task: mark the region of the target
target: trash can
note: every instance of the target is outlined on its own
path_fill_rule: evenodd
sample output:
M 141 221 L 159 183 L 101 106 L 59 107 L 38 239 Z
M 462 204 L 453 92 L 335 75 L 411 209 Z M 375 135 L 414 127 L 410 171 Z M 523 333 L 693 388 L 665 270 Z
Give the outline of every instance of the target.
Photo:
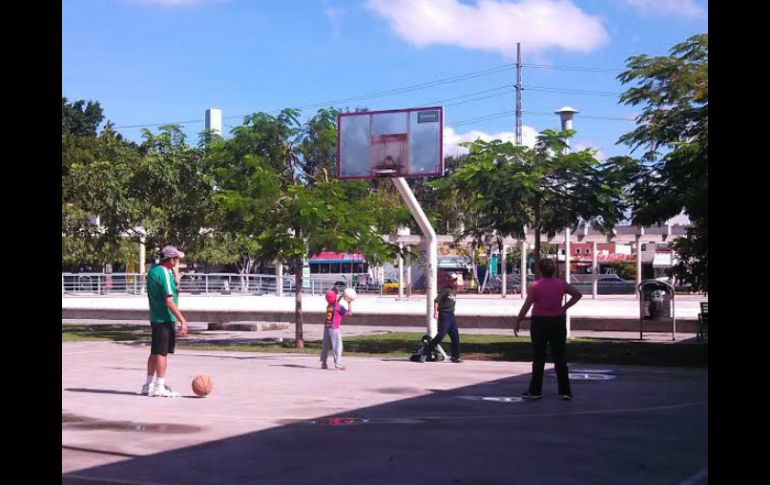
M 675 340 L 676 335 L 675 314 L 674 305 L 675 291 L 673 286 L 665 281 L 657 280 L 647 280 L 640 283 L 638 288 L 640 305 L 640 339 L 643 339 L 644 321 L 660 321 L 671 320 L 672 324 L 672 339 Z

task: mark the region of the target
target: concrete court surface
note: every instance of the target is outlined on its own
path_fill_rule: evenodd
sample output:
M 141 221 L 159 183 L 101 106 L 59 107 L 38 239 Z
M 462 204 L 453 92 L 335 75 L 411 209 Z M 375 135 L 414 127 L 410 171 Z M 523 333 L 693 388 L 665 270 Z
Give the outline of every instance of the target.
M 273 295 L 251 296 L 234 295 L 210 296 L 191 295 L 183 293 L 180 298 L 181 311 L 202 310 L 239 310 L 292 312 L 295 307 L 295 296 L 278 297 Z M 577 317 L 639 318 L 639 301 L 631 295 L 602 295 L 593 300 L 589 295 L 583 297 L 578 304 L 570 309 L 570 316 Z M 495 295 L 459 294 L 457 300 L 456 315 L 498 315 L 513 316 L 517 315 L 524 301 L 519 295 L 509 295 L 505 298 Z M 354 312 L 371 314 L 386 313 L 425 315 L 427 298 L 422 294 L 400 299 L 396 296 L 359 295 L 354 304 Z M 125 296 L 68 296 L 62 296 L 62 308 L 107 309 L 147 309 L 147 295 Z M 700 295 L 676 295 L 675 300 L 676 318 L 697 319 L 701 301 L 707 301 L 707 297 Z M 324 311 L 326 304 L 323 295 L 302 295 L 304 311 Z
M 345 357 L 346 371 L 320 370 L 318 355 L 276 354 L 182 350 L 169 358 L 168 384 L 184 394 L 178 399 L 152 398 L 136 395 L 144 379 L 148 347 L 114 342 L 62 343 L 62 483 L 188 484 L 243 483 L 284 484 L 352 483 L 397 484 L 702 484 L 708 481 L 708 369 L 572 365 L 574 401 L 558 400 L 551 364 L 547 364 L 542 401 L 522 402 L 517 399 L 529 380 L 530 363 L 469 361 L 417 364 L 401 358 Z M 195 398 L 189 384 L 196 374 L 212 375 L 215 389 L 208 398 Z M 601 380 L 577 380 L 587 374 L 615 376 Z M 322 421 L 322 417 L 359 418 Z

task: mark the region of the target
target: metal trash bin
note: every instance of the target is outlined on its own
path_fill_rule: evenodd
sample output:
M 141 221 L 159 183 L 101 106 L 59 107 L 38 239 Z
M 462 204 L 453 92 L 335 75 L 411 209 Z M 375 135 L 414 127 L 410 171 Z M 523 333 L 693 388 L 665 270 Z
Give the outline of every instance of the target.
M 655 280 L 645 280 L 639 284 L 638 288 L 640 305 L 640 339 L 643 339 L 644 321 L 653 321 L 672 320 L 672 339 L 675 340 L 676 336 L 675 309 L 674 301 L 675 297 L 675 290 L 673 286 L 665 281 Z

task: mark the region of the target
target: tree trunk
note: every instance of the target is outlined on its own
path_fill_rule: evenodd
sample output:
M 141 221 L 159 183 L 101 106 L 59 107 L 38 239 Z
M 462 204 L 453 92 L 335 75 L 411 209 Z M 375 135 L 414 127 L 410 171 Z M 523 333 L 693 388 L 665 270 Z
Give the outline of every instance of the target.
M 534 266 L 535 279 L 540 279 L 540 274 L 539 265 L 541 250 L 541 210 L 539 201 L 537 201 L 535 207 L 535 228 L 534 255 Z
M 491 247 L 490 247 L 485 244 L 481 246 L 484 248 L 484 255 L 487 261 L 487 269 L 484 273 L 484 281 L 479 281 L 478 292 L 479 296 L 480 295 L 484 294 L 484 289 L 487 285 L 487 281 L 489 280 L 489 272 L 492 267 L 492 251 Z
M 476 281 L 477 294 L 480 287 L 480 285 L 478 280 L 477 271 L 476 256 L 477 252 L 474 246 L 471 244 L 470 251 L 471 260 L 472 274 L 472 281 Z
M 245 256 L 241 255 L 239 260 L 235 263 L 236 268 L 239 275 L 240 283 L 240 291 L 243 295 L 244 291 L 244 279 L 243 277 L 245 264 L 244 261 L 244 257 Z
M 304 348 L 303 331 L 302 291 L 302 279 L 303 261 L 301 256 L 297 256 L 294 263 L 295 267 L 295 344 L 296 348 Z
M 487 283 L 489 278 L 489 276 L 491 269 L 491 262 L 492 250 L 491 246 L 486 249 L 487 253 L 487 270 L 485 273 L 484 279 L 480 286 L 479 294 L 483 294 Z
M 243 266 L 241 270 L 241 283 L 242 293 L 247 293 L 249 289 L 249 275 L 251 271 L 253 264 L 253 259 L 249 256 L 245 256 Z
M 533 248 L 534 254 L 534 272 L 537 280 L 540 275 L 539 269 L 540 253 L 541 244 L 540 235 L 540 228 L 536 225 L 535 229 L 536 231 L 535 235 L 534 250 Z

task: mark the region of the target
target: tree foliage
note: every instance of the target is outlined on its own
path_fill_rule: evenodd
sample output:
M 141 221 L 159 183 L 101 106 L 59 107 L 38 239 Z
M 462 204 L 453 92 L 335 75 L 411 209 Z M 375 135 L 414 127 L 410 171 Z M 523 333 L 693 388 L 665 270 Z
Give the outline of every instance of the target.
M 99 124 L 104 120 L 103 111 L 98 102 L 80 100 L 73 103 L 68 102 L 67 97 L 62 97 L 62 135 L 78 137 L 96 137 Z
M 455 194 L 467 200 L 466 226 L 459 236 L 470 236 L 480 245 L 489 243 L 490 236 L 499 247 L 504 237 L 524 238 L 526 226 L 535 231 L 535 257 L 539 260 L 541 232 L 551 237 L 565 228 L 574 228 L 582 221 L 588 221 L 597 229 L 607 233 L 622 219 L 626 204 L 624 192 L 630 178 L 637 171 L 633 161 L 624 159 L 606 162 L 598 161 L 590 149 L 574 152 L 567 150 L 572 131 L 543 130 L 534 149 L 498 140 L 488 141 L 478 140 L 464 145 L 470 149 L 467 161 L 448 178 L 430 183 L 443 195 Z
M 641 149 L 644 164 L 632 192 L 633 223 L 644 225 L 661 223 L 683 212 L 688 215 L 692 223 L 686 239 L 680 239 L 675 246 L 683 262 L 677 269 L 678 276 L 701 290 L 708 291 L 708 34 L 700 34 L 672 47 L 668 56 L 651 57 L 644 55 L 628 58 L 626 70 L 618 76 L 622 83 L 631 85 L 619 99 L 625 104 L 643 107 L 634 130 L 622 136 L 620 141 L 635 150 Z
M 100 266 L 113 261 L 126 249 L 121 242 L 124 233 L 130 229 L 138 208 L 131 192 L 132 179 L 141 157 L 135 146 L 125 141 L 107 125 L 100 135 L 95 132 L 103 117 L 99 104 L 90 102 L 86 106 L 82 100 L 71 104 L 63 98 L 62 161 L 62 267 Z
M 215 203 L 214 236 L 235 242 L 247 237 L 255 245 L 248 250 L 258 248 L 260 258 L 292 263 L 296 280 L 296 344 L 301 347 L 303 343 L 302 329 L 303 317 L 301 299 L 303 258 L 322 250 L 363 251 L 370 261 L 392 256 L 394 248 L 382 240 L 380 233 L 391 232 L 400 215 L 392 205 L 381 203 L 389 198 L 366 182 L 341 182 L 330 176 L 336 157 L 336 110 L 321 110 L 304 125 L 300 123 L 298 110 L 286 109 L 276 116 L 265 113 L 255 113 L 245 118 L 244 124 L 232 130 L 232 138 L 211 145 L 208 155 L 215 178 L 215 190 L 212 197 Z

